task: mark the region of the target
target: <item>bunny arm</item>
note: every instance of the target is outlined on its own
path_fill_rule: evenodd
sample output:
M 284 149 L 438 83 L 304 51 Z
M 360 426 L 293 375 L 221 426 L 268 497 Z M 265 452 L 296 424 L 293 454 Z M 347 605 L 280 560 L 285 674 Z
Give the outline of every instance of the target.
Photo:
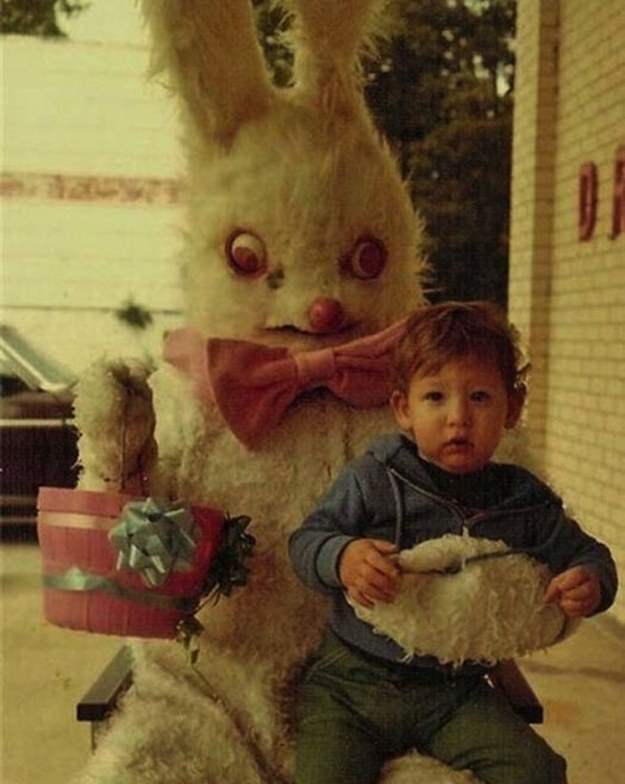
M 77 384 L 75 403 L 75 422 L 80 434 L 78 445 L 81 470 L 79 486 L 84 489 L 118 491 L 142 494 L 156 460 L 157 450 L 153 435 L 155 420 L 148 380 L 153 368 L 134 359 L 108 361 L 100 358 L 87 369 Z
M 170 87 L 183 99 L 183 104 L 201 135 L 222 144 L 228 144 L 241 124 L 264 113 L 273 100 L 273 90 L 256 35 L 251 3 L 247 0 L 143 0 L 141 4 L 144 17 L 149 25 L 153 44 L 150 70 L 152 75 L 165 73 Z

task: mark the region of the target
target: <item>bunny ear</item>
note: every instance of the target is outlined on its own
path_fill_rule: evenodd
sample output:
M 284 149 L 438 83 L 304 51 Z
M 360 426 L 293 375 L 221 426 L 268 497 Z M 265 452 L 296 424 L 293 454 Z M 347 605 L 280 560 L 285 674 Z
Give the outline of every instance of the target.
M 283 4 L 294 13 L 294 23 L 291 35 L 293 48 L 295 53 L 294 78 L 298 92 L 325 110 L 340 114 L 362 107 L 362 83 L 360 62 L 363 55 L 374 57 L 376 52 L 376 39 L 387 35 L 392 28 L 394 20 L 388 9 L 388 0 L 283 0 Z
M 140 0 L 144 16 L 150 29 L 152 40 L 151 75 L 165 74 L 170 88 L 180 96 L 184 108 L 199 131 L 210 140 L 226 144 L 233 138 L 241 124 L 264 113 L 272 101 L 274 93 L 257 39 L 250 0 Z

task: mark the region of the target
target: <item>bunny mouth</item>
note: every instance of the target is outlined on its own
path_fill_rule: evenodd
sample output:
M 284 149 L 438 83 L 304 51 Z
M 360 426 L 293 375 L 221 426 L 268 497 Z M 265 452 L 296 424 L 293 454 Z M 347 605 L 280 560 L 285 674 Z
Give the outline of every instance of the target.
M 290 324 L 264 327 L 259 332 L 259 337 L 267 344 L 276 345 L 285 344 L 292 347 L 326 347 L 343 343 L 356 336 L 357 323 L 344 324 L 340 329 L 330 333 L 321 333 L 302 329 Z
M 305 330 L 290 324 L 270 327 L 265 327 L 264 331 L 275 332 L 288 335 L 303 335 L 317 338 L 326 336 L 327 337 L 332 337 L 336 335 L 340 335 L 347 332 L 351 332 L 355 329 L 356 325 L 352 323 L 348 323 L 330 333 L 322 333 L 312 330 Z

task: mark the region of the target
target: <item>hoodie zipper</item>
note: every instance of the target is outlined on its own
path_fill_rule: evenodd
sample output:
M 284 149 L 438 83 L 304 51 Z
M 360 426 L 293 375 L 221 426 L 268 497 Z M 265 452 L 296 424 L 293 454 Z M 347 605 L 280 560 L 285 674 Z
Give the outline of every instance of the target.
M 451 512 L 461 524 L 463 531 L 471 529 L 476 523 L 494 517 L 503 517 L 533 512 L 549 505 L 547 501 L 542 504 L 535 504 L 531 506 L 521 507 L 510 510 L 503 510 L 499 508 L 490 510 L 480 511 L 474 514 L 468 516 L 462 506 L 446 498 L 428 490 L 408 479 L 391 466 L 387 466 L 388 471 L 393 474 L 394 477 L 410 487 L 418 493 L 441 506 Z

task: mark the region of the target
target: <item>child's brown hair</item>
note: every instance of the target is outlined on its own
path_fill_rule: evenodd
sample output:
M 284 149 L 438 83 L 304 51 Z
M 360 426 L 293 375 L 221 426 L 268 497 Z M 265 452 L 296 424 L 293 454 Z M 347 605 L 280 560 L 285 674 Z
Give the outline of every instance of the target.
M 500 370 L 508 394 L 523 388 L 529 366 L 525 361 L 519 343 L 519 336 L 515 327 L 509 323 L 503 311 L 494 303 L 483 301 L 462 302 L 452 301 L 439 304 L 421 307 L 409 317 L 405 334 L 396 347 L 394 354 L 395 382 L 398 389 L 407 392 L 410 380 L 415 373 L 437 372 L 448 361 L 471 356 L 493 364 Z

